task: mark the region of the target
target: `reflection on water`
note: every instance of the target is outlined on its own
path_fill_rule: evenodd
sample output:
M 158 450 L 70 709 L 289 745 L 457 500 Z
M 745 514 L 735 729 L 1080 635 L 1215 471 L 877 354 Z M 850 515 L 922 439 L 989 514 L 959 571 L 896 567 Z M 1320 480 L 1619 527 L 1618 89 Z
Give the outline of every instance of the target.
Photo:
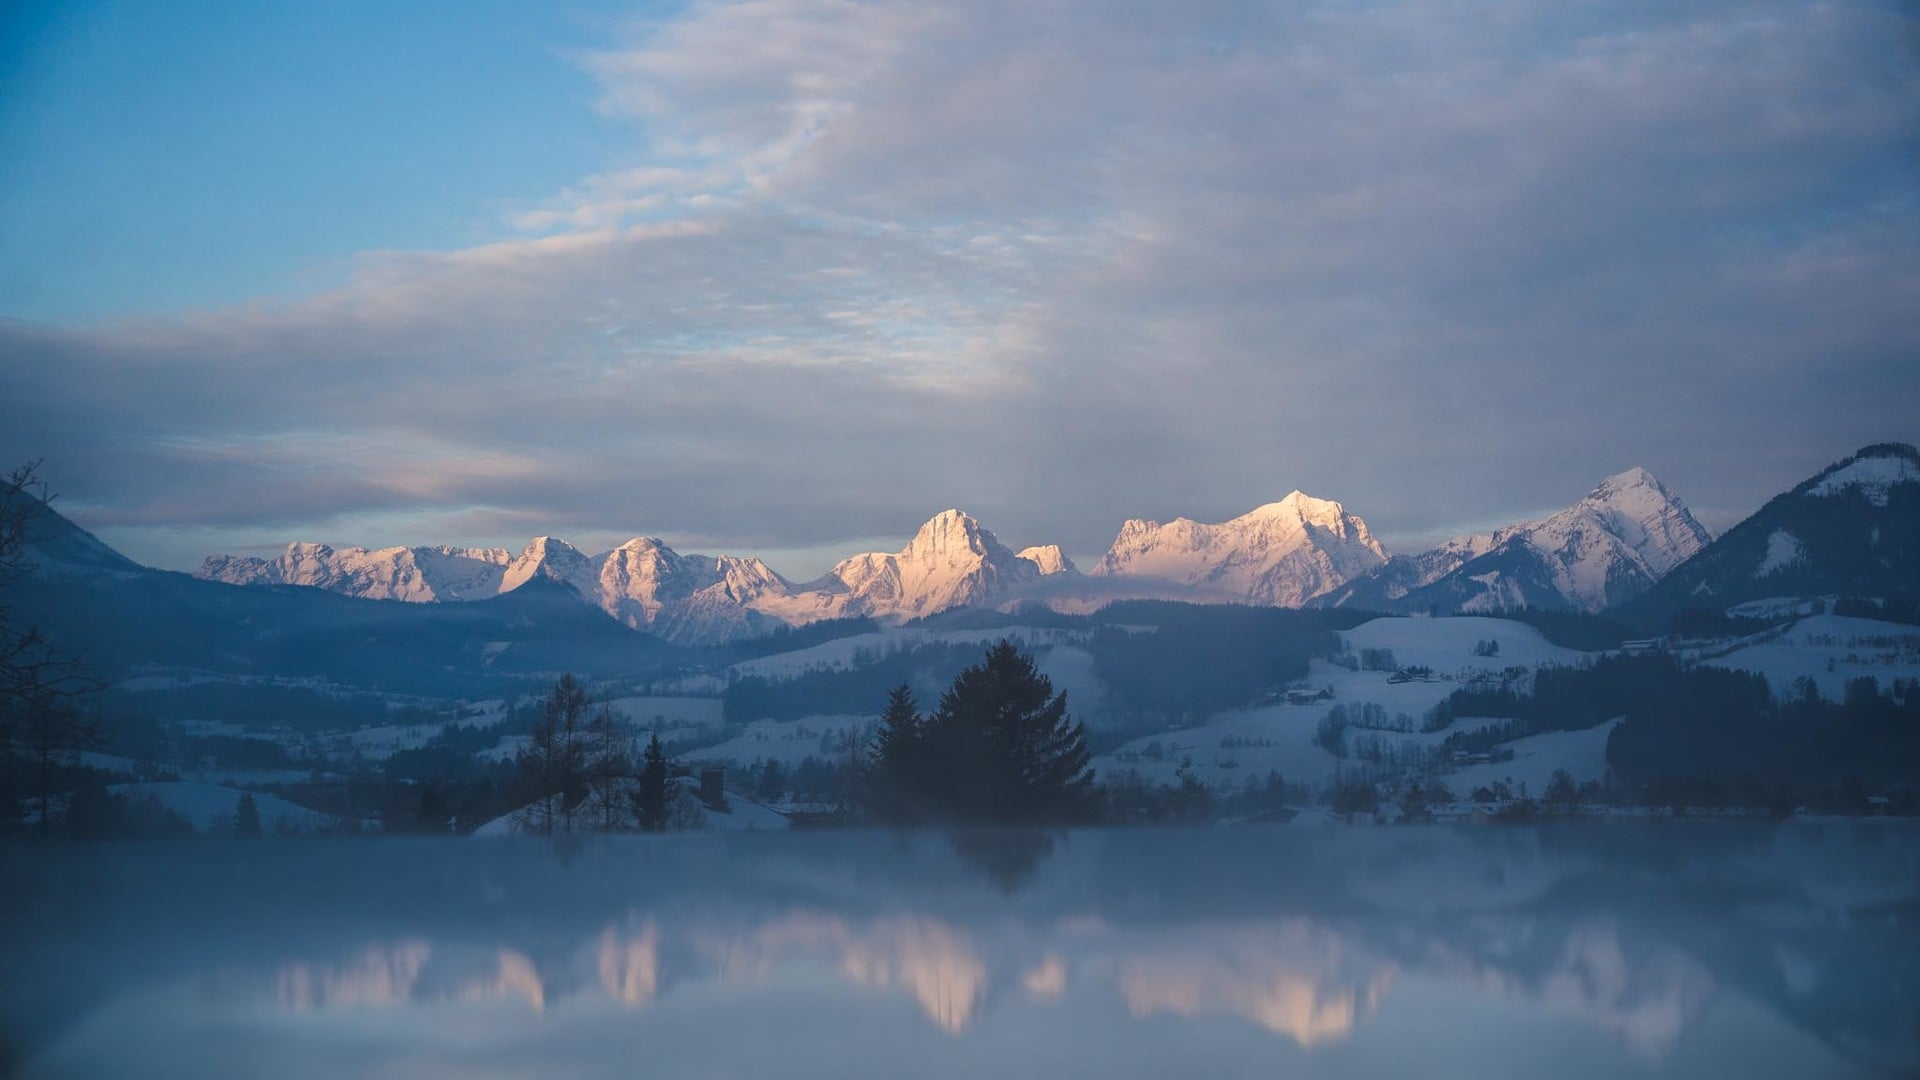
M 1920 973 L 1920 833 L 1896 824 L 1818 829 L 1378 830 L 1079 833 L 1059 838 L 854 835 L 618 843 L 558 857 L 533 845 L 310 844 L 251 850 L 213 845 L 129 849 L 106 858 L 15 851 L 4 868 L 27 887 L 7 915 L 5 997 L 5 1044 L 24 1075 L 631 1074 L 642 1060 L 658 1075 L 1201 1075 L 1205 1074 L 1398 1075 L 1415 1059 L 1424 1075 L 1897 1075 L 1920 1064 L 1913 977 Z
M 1337 933 L 1303 919 L 1285 919 L 1271 926 L 1217 928 L 1202 942 L 1180 948 L 1163 948 L 1117 957 L 1118 987 L 1133 1016 L 1148 1016 L 1162 1011 L 1188 1017 L 1211 1011 L 1240 1015 L 1305 1047 L 1350 1034 L 1359 1015 L 1372 1013 L 1393 975 L 1393 966 L 1379 959 L 1362 957 L 1346 947 Z

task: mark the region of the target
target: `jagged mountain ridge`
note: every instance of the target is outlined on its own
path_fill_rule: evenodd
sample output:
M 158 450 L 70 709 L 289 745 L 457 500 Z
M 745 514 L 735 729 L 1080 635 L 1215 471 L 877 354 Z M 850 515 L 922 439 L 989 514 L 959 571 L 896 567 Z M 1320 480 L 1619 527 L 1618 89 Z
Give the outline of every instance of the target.
M 1298 606 L 1386 562 L 1387 554 L 1362 521 L 1336 502 L 1314 498 L 1296 490 L 1282 499 L 1225 522 L 1211 525 L 1180 517 L 1166 523 L 1137 519 L 1125 521 L 1104 559 L 1091 573 L 1098 577 L 1142 579 L 1191 589 L 1195 597 L 1268 606 Z
M 1663 630 L 1674 615 L 1687 608 L 1714 612 L 1782 599 L 1839 596 L 1920 602 L 1920 450 L 1902 443 L 1869 445 L 1774 498 L 1641 595 L 1609 612 L 1622 621 L 1650 631 Z
M 1644 469 L 1634 468 L 1606 478 L 1579 502 L 1540 521 L 1518 523 L 1490 533 L 1459 538 L 1415 556 L 1397 556 L 1377 570 L 1327 594 L 1322 604 L 1405 613 L 1476 613 L 1523 608 L 1598 612 L 1640 595 L 1711 542 L 1711 533 L 1695 519 L 1683 501 Z
M 538 537 L 515 557 L 501 549 L 393 548 L 376 551 L 297 543 L 276 560 L 210 557 L 198 575 L 237 584 L 303 584 L 352 595 L 425 602 L 475 599 L 507 592 L 536 577 L 558 582 L 624 624 L 688 645 L 722 642 L 825 619 L 860 616 L 902 621 L 954 608 L 1034 602 L 1074 611 L 1127 597 L 1273 606 L 1329 605 L 1398 610 L 1480 610 L 1523 605 L 1596 611 L 1644 589 L 1710 539 L 1680 500 L 1642 469 L 1611 476 L 1575 506 L 1545 519 L 1457 540 L 1420 555 L 1390 557 L 1362 520 L 1341 504 L 1296 492 L 1224 522 L 1128 520 L 1096 567 L 1083 575 L 1055 544 L 1012 551 L 971 515 L 953 508 L 930 518 L 900 551 L 863 553 L 844 559 L 818 580 L 795 584 L 756 558 L 681 554 L 657 538 L 637 537 L 608 552 L 591 556 L 555 537 Z
M 535 579 L 560 583 L 631 628 L 647 630 L 683 644 L 708 644 L 757 635 L 784 626 L 857 615 L 906 620 L 955 607 L 996 604 L 1046 574 L 1073 574 L 1072 563 L 1055 547 L 1034 550 L 1034 559 L 1013 553 L 973 517 L 956 509 L 934 516 L 898 553 L 865 553 L 845 559 L 819 580 L 798 586 L 753 557 L 680 554 L 655 537 L 636 537 L 601 555 L 590 556 L 557 537 L 537 537 L 516 557 L 501 549 L 423 548 L 333 548 L 320 544 L 297 542 L 275 559 L 210 556 L 195 576 L 236 585 L 303 585 L 351 596 L 422 603 L 475 600 L 510 592 Z

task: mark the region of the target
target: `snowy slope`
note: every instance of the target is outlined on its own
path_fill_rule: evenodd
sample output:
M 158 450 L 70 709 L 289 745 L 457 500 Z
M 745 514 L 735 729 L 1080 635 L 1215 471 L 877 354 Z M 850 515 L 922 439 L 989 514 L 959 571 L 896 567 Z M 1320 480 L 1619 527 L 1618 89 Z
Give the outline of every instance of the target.
M 1109 578 L 1126 578 L 1180 586 L 1192 599 L 1294 607 L 1386 562 L 1386 553 L 1361 520 L 1338 503 L 1293 492 L 1281 500 L 1220 524 L 1205 524 L 1181 517 L 1167 523 L 1135 519 L 1126 522 L 1093 575 Z
M 1765 600 L 1780 608 L 1789 600 L 1828 596 L 1903 600 L 1910 603 L 1920 600 L 1920 450 L 1904 444 L 1879 444 L 1861 449 L 1773 499 L 1664 578 L 1658 585 L 1609 614 L 1648 632 L 1663 631 L 1674 614 L 1686 609 L 1725 610 Z
M 1920 678 L 1920 627 L 1861 618 L 1820 615 L 1799 620 L 1776 637 L 1706 661 L 1709 665 L 1758 673 L 1765 677 L 1776 697 L 1788 694 L 1797 678 L 1812 678 L 1824 699 L 1840 701 L 1848 681 L 1865 676 L 1876 678 L 1883 692 L 1892 680 Z
M 1419 555 L 1397 560 L 1326 598 L 1328 605 L 1394 611 L 1451 613 L 1533 608 L 1595 612 L 1641 594 L 1712 541 L 1709 532 L 1695 520 L 1683 501 L 1644 469 L 1637 468 L 1606 478 L 1581 501 L 1541 521 L 1513 525 L 1489 534 L 1461 538 Z
M 1066 556 L 1058 545 L 1044 545 L 1026 548 L 1017 553 L 1018 557 L 1034 563 L 1042 576 L 1063 575 L 1077 575 L 1079 571 L 1071 559 Z
M 1860 456 L 1825 474 L 1806 493 L 1817 497 L 1830 498 L 1849 491 L 1857 491 L 1875 506 L 1882 507 L 1889 505 L 1893 489 L 1902 485 L 1920 484 L 1920 461 L 1909 455 L 1887 454 L 1872 456 Z
M 536 579 L 559 583 L 622 623 L 685 644 L 712 644 L 763 634 L 778 627 L 852 615 L 899 621 L 962 606 L 989 605 L 1014 596 L 1044 575 L 1073 575 L 1072 563 L 1055 547 L 1033 548 L 1017 556 L 971 515 L 950 509 L 930 519 L 901 552 L 860 554 L 844 560 L 821 580 L 799 588 L 753 557 L 682 555 L 657 538 L 638 536 L 603 554 L 591 557 L 558 537 L 537 537 L 516 557 L 501 549 L 419 548 L 337 549 L 318 543 L 294 543 L 276 560 L 215 555 L 205 561 L 196 576 L 235 585 L 292 584 L 364 598 L 422 603 L 476 600 L 511 592 Z
M 284 584 L 310 586 L 357 597 L 421 602 L 474 599 L 498 594 L 511 557 L 506 550 L 439 547 L 368 549 L 357 547 L 338 549 L 312 542 L 295 542 L 274 559 L 217 555 L 208 558 L 197 573 L 200 578 L 234 584 Z
M 1218 713 L 1196 728 L 1138 737 L 1093 762 L 1104 776 L 1135 770 L 1150 782 L 1176 784 L 1183 769 L 1212 786 L 1236 786 L 1276 770 L 1287 782 L 1323 786 L 1367 764 L 1355 758 L 1339 758 L 1314 742 L 1320 723 L 1336 705 L 1353 713 L 1368 705 L 1378 706 L 1391 721 L 1406 717 L 1414 731 L 1348 729 L 1349 746 L 1363 739 L 1400 754 L 1435 750 L 1449 734 L 1492 722 L 1459 717 L 1443 732 L 1419 732 L 1422 717 L 1469 679 L 1513 666 L 1530 668 L 1584 663 L 1588 655 L 1551 644 L 1534 627 L 1506 618 L 1462 617 L 1458 618 L 1388 618 L 1372 620 L 1340 635 L 1345 650 L 1390 649 L 1398 666 L 1428 666 L 1436 673 L 1432 681 L 1395 682 L 1390 671 L 1354 671 L 1319 659 L 1311 662 L 1305 688 L 1332 692 L 1331 700 L 1298 705 L 1278 704 Z M 1490 639 L 1499 645 L 1496 656 L 1476 656 L 1475 646 Z M 1600 738 L 1597 761 L 1603 767 L 1605 739 Z M 1582 759 L 1580 777 L 1596 766 Z
M 200 832 L 231 832 L 236 809 L 243 792 L 238 789 L 206 783 L 181 782 L 110 784 L 108 791 L 126 797 L 151 797 L 188 820 Z M 284 819 L 287 828 L 305 831 L 335 826 L 340 822 L 337 818 L 311 810 L 270 794 L 254 793 L 254 799 L 264 831 L 271 835 Z
M 992 604 L 1042 575 L 1038 564 L 1011 552 L 974 518 L 959 509 L 949 509 L 928 520 L 904 549 L 895 554 L 861 554 L 840 562 L 828 575 L 829 588 L 836 581 L 845 598 L 836 614 L 909 619 L 958 607 Z

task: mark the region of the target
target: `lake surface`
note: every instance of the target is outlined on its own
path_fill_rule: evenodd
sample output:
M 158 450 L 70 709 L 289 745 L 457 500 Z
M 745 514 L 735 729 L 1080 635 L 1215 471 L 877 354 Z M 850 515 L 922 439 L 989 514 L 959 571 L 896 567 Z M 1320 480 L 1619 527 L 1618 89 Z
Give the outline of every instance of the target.
M 0 1069 L 29 1077 L 1085 1077 L 1839 1077 L 1901 1075 L 1920 1070 L 1920 831 L 1903 822 L 1680 823 L 1521 828 L 1251 827 L 1232 829 L 960 834 L 863 832 L 631 838 L 561 849 L 529 842 L 370 840 L 215 842 L 61 850 L 1 849 Z

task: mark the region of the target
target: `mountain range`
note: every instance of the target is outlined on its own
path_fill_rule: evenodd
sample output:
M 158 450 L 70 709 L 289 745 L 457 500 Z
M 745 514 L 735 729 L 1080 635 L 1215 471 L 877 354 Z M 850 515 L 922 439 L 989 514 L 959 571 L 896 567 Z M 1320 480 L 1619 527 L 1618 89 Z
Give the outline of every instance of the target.
M 753 557 L 680 554 L 656 537 L 637 537 L 605 553 L 588 555 L 557 537 L 538 537 L 517 554 L 499 548 L 401 547 L 373 550 L 297 542 L 273 559 L 226 556 L 209 557 L 196 576 L 236 585 L 301 585 L 356 597 L 421 603 L 467 601 L 502 595 L 537 577 L 559 583 L 621 623 L 688 645 L 720 643 L 826 619 L 862 616 L 897 622 L 955 608 L 1040 603 L 1060 610 L 1085 611 L 1116 599 L 1144 598 L 1286 607 L 1335 606 L 1398 612 L 1486 611 L 1520 607 L 1593 612 L 1638 595 L 1711 541 L 1681 499 L 1643 469 L 1633 469 L 1606 479 L 1575 505 L 1548 518 L 1456 540 L 1413 556 L 1391 556 L 1359 517 L 1341 504 L 1297 491 L 1225 522 L 1127 520 L 1099 562 L 1083 574 L 1055 544 L 1012 551 L 976 518 L 956 508 L 937 513 L 899 552 L 854 554 L 814 581 L 794 583 Z
M 566 641 L 592 640 L 612 664 L 631 654 L 631 630 L 684 645 L 720 644 L 839 617 L 902 621 L 954 609 L 1038 604 L 1072 613 L 1124 598 L 1441 614 L 1518 608 L 1605 613 L 1652 634 L 1685 609 L 1741 613 L 1791 598 L 1845 595 L 1913 603 L 1920 598 L 1920 452 L 1901 443 L 1866 447 L 1794 487 L 1715 540 L 1678 497 L 1643 469 L 1617 473 L 1563 511 L 1408 555 L 1391 555 L 1345 506 L 1297 492 L 1224 522 L 1129 520 L 1099 562 L 1084 573 L 1055 545 L 1010 549 L 974 517 L 954 508 L 934 515 L 899 552 L 852 555 L 817 580 L 796 584 L 753 557 L 680 554 L 656 538 L 639 537 L 594 556 L 552 536 L 537 538 L 516 555 L 504 549 L 446 547 L 367 549 L 295 543 L 274 559 L 212 556 L 193 577 L 139 566 L 49 509 L 32 549 L 36 571 L 13 586 L 17 601 L 52 624 L 71 623 L 75 635 L 126 641 L 129 661 L 176 653 L 327 652 L 351 640 L 440 641 L 458 663 L 495 669 L 543 664 Z M 263 654 L 246 665 L 278 666 Z

